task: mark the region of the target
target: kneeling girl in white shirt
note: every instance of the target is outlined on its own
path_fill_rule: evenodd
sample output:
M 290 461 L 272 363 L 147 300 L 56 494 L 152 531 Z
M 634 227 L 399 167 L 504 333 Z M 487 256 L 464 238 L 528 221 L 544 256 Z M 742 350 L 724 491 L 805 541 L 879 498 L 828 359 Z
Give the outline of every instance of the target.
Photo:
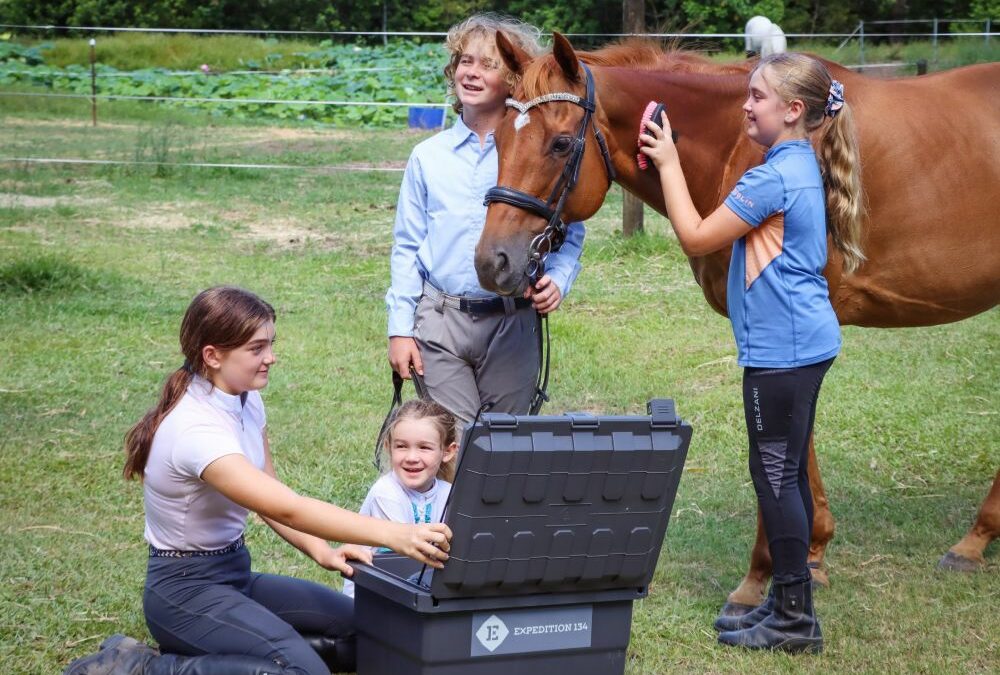
M 350 560 L 371 561 L 369 546 L 384 546 L 438 568 L 447 557 L 451 533 L 444 524 L 399 524 L 362 516 L 322 501 L 297 494 L 276 477 L 266 432 L 266 417 L 259 391 L 268 385 L 269 369 L 274 365 L 275 309 L 247 290 L 221 286 L 201 292 L 189 306 L 181 324 L 180 343 L 186 362 L 169 376 L 158 403 L 127 433 L 125 477 L 142 480 L 146 514 L 145 535 L 150 551 L 143 603 L 147 624 L 161 652 L 119 634 L 104 642 L 99 653 L 76 660 L 66 672 L 70 675 L 124 673 L 206 675 L 211 673 L 313 675 L 354 670 L 352 601 L 327 586 L 291 577 L 253 572 L 244 534 L 248 512 L 256 512 L 276 533 L 325 568 L 351 575 Z M 362 545 L 331 548 L 328 539 Z

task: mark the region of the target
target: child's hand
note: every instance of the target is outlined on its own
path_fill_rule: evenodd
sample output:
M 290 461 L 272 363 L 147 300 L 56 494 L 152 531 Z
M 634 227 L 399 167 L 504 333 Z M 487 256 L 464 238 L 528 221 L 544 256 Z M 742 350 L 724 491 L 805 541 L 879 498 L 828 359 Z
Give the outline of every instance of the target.
M 349 560 L 356 560 L 370 565 L 373 561 L 373 555 L 370 547 L 351 544 L 347 544 L 334 548 L 328 546 L 313 557 L 318 564 L 327 569 L 340 572 L 347 577 L 353 576 L 353 570 L 347 562 Z
M 402 336 L 391 336 L 389 340 L 389 347 L 388 356 L 391 367 L 404 379 L 410 379 L 410 369 L 411 365 L 418 375 L 423 375 L 423 366 L 419 351 L 414 338 Z
M 394 527 L 387 542 L 388 547 L 397 552 L 438 569 L 443 568 L 443 561 L 447 560 L 452 533 L 449 527 L 442 523 L 412 525 L 391 523 Z
M 549 275 L 545 274 L 538 281 L 535 286 L 528 286 L 524 293 L 524 297 L 533 301 L 534 307 L 540 314 L 547 314 L 554 311 L 559 307 L 562 297 L 558 286 L 554 283 Z
M 639 151 L 649 157 L 658 170 L 673 163 L 679 163 L 679 159 L 672 135 L 672 130 L 665 110 L 661 115 L 660 125 L 652 120 L 645 121 L 647 131 L 639 138 L 644 142 Z

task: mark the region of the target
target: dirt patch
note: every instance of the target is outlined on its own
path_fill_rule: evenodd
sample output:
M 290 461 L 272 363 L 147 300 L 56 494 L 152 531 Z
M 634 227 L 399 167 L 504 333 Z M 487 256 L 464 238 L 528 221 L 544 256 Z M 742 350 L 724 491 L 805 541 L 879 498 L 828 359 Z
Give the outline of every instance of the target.
M 25 208 L 34 209 L 53 208 L 59 206 L 91 206 L 106 203 L 106 199 L 71 196 L 38 197 L 14 193 L 0 193 L 0 207 L 7 208 Z
M 4 126 L 22 126 L 34 129 L 42 127 L 50 128 L 53 127 L 73 128 L 84 127 L 93 127 L 91 119 L 86 119 L 76 120 L 68 119 L 50 120 L 13 117 L 4 117 Z M 98 128 L 111 128 L 124 129 L 135 128 L 138 126 L 133 124 L 101 122 Z
M 150 229 L 177 230 L 190 228 L 196 222 L 178 210 L 166 209 L 156 209 L 151 211 L 141 213 L 129 219 L 123 224 L 127 227 Z

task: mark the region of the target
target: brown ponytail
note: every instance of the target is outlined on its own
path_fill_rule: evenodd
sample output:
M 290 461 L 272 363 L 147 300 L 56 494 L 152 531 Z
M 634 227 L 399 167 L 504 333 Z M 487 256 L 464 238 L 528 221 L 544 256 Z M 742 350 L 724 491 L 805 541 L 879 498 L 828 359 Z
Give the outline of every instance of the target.
M 125 478 L 142 480 L 155 433 L 164 419 L 182 398 L 196 374 L 207 378 L 208 372 L 202 356 L 204 347 L 211 345 L 224 352 L 247 343 L 263 323 L 276 320 L 273 307 L 251 292 L 235 287 L 221 286 L 208 289 L 198 294 L 187 308 L 181 325 L 180 336 L 181 350 L 185 357 L 185 364 L 169 376 L 164 386 L 158 403 L 151 409 L 126 433 L 124 444 L 126 459 L 123 474 Z
M 176 405 L 187 390 L 193 376 L 190 371 L 183 367 L 170 375 L 164 385 L 159 401 L 155 407 L 146 412 L 142 419 L 126 433 L 125 440 L 126 461 L 123 472 L 125 479 L 142 479 L 144 470 L 155 433 L 163 419 Z

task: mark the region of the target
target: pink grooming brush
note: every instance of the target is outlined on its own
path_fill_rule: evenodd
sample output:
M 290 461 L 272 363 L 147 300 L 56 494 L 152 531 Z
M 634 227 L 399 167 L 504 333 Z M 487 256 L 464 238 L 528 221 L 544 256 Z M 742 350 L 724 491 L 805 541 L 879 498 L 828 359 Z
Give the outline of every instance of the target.
M 661 124 L 661 114 L 666 108 L 665 104 L 650 101 L 645 108 L 640 124 L 639 133 L 639 137 L 637 143 L 640 148 L 643 144 L 641 137 L 643 134 L 647 133 L 646 122 L 651 120 L 658 124 Z M 637 162 L 640 169 L 644 170 L 648 168 L 649 164 L 648 158 L 640 151 L 637 155 Z

